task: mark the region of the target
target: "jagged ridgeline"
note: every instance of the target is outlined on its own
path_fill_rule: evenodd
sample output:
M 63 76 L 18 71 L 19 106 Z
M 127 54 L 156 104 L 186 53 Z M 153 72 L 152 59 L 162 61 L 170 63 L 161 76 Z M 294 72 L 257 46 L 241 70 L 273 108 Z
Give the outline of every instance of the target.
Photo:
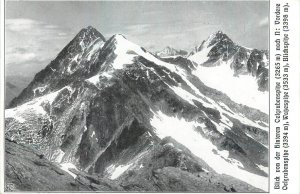
M 59 190 L 63 191 L 74 190 L 97 191 L 151 191 L 236 192 L 262 192 L 267 190 L 268 176 L 268 88 L 268 52 L 246 48 L 238 45 L 228 38 L 226 34 L 219 32 L 213 34 L 191 53 L 176 50 L 169 47 L 162 52 L 154 54 L 131 42 L 118 33 L 107 40 L 95 29 L 90 26 L 81 30 L 75 37 L 46 68 L 39 72 L 19 96 L 13 99 L 5 113 L 6 159 L 6 176 L 15 190 Z M 52 186 L 41 184 L 35 185 L 38 180 L 50 182 Z M 57 175 L 60 185 L 51 182 Z M 49 176 L 35 176 L 49 172 Z M 13 156 L 20 153 L 22 160 Z M 20 146 L 18 150 L 11 147 Z M 27 157 L 33 155 L 39 157 Z

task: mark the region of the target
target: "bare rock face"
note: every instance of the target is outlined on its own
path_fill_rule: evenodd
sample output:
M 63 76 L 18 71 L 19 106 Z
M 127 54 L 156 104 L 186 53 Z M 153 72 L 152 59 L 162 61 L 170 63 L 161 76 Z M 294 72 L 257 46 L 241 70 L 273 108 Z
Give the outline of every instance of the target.
M 6 168 L 5 171 L 5 177 L 6 191 L 70 191 L 85 190 L 89 190 L 88 188 L 75 182 L 72 176 L 66 172 L 62 170 L 56 165 L 50 162 L 45 158 L 44 158 L 43 154 L 39 154 L 35 151 L 25 146 L 19 145 L 14 142 L 5 139 L 5 149 L 6 157 L 5 164 Z
M 89 192 L 98 190 L 105 191 L 122 191 L 123 189 L 108 179 L 101 178 L 84 173 L 74 169 L 69 169 L 69 172 L 62 170 L 59 164 L 48 161 L 43 154 L 39 154 L 36 150 L 17 144 L 16 143 L 6 139 L 5 141 L 6 153 L 5 187 L 6 191 L 63 191 L 84 191 Z M 68 173 L 73 172 L 73 177 Z M 76 178 L 73 178 L 74 174 L 76 174 Z

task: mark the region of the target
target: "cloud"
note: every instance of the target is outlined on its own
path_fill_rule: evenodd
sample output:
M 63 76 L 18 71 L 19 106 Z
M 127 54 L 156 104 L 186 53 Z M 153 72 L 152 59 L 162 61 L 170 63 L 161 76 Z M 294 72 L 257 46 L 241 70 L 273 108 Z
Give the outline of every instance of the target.
M 68 34 L 63 32 L 64 30 L 65 29 L 59 27 L 59 26 L 48 24 L 38 21 L 30 19 L 24 18 L 16 18 L 12 19 L 6 19 L 6 21 L 5 25 L 7 33 L 19 33 L 23 35 L 27 35 L 36 36 L 40 39 L 43 38 L 47 39 L 50 38 L 56 38 L 56 37 L 59 33 L 63 33 L 66 35 Z
M 6 35 L 6 43 L 5 54 L 6 68 L 11 72 L 16 72 L 16 75 L 20 71 L 36 71 L 36 68 L 21 68 L 24 66 L 28 66 L 28 64 L 38 64 L 42 67 L 46 66 L 48 62 L 56 56 L 57 52 L 56 47 L 62 47 L 71 39 L 70 35 L 67 30 L 61 27 L 43 22 L 26 18 L 14 18 L 12 19 L 6 19 L 5 27 Z M 39 63 L 42 61 L 47 63 Z
M 152 25 L 150 24 L 133 24 L 135 25 L 130 25 L 125 27 L 125 30 L 126 34 L 135 35 L 140 35 L 146 33 L 151 29 Z
M 59 28 L 57 26 L 53 25 L 45 25 L 45 28 L 54 29 Z
M 32 60 L 36 57 L 38 56 L 35 53 L 24 50 L 25 51 L 17 52 L 13 52 L 9 53 L 9 57 L 12 58 L 6 61 L 13 63 L 14 61 L 15 63 L 20 61 L 25 62 Z
M 267 26 L 269 24 L 269 20 L 268 17 L 263 18 L 261 21 L 260 19 L 259 26 L 262 27 Z
M 6 29 L 11 31 L 18 32 L 26 30 L 29 30 L 33 28 L 34 26 L 39 25 L 40 25 L 40 23 L 34 20 L 23 18 L 19 18 L 17 19 L 7 19 L 6 22 Z

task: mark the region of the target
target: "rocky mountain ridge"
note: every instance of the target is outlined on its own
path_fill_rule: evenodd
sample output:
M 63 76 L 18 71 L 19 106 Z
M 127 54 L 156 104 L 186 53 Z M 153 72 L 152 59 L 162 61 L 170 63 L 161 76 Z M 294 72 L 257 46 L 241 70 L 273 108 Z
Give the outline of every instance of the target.
M 130 191 L 197 191 L 201 192 L 216 191 L 264 191 L 267 180 L 268 154 L 268 116 L 259 110 L 235 102 L 225 94 L 206 85 L 194 72 L 202 65 L 184 57 L 158 58 L 143 48 L 129 41 L 122 35 L 117 34 L 106 40 L 93 28 L 89 27 L 82 30 L 58 55 L 46 68 L 36 75 L 34 79 L 18 97 L 14 99 L 5 113 L 6 137 L 10 140 L 33 148 L 44 153 L 44 157 L 51 162 L 59 164 L 62 168 L 71 166 L 79 172 L 91 175 L 95 174 L 103 179 L 112 181 L 122 189 Z M 189 181 L 183 182 L 178 177 L 184 176 Z M 231 182 L 223 175 L 230 176 Z M 175 187 L 173 181 L 178 182 Z
M 264 50 L 253 49 L 240 46 L 232 41 L 226 34 L 221 31 L 217 31 L 211 35 L 207 40 L 203 41 L 201 45 L 195 48 L 195 50 L 190 53 L 188 58 L 193 61 L 204 66 L 213 66 L 218 65 L 223 62 L 227 62 L 230 61 L 230 67 L 234 72 L 234 76 L 249 74 L 253 76 L 257 79 L 258 87 L 259 91 L 268 91 L 268 70 L 269 64 L 268 57 L 268 51 Z M 203 55 L 204 52 L 207 55 Z

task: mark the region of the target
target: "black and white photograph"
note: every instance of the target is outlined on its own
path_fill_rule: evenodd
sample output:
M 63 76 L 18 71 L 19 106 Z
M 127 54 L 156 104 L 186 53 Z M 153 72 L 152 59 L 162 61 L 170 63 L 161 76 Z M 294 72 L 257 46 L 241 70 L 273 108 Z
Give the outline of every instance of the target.
M 270 57 L 269 48 L 270 8 L 269 1 L 5 1 L 4 30 L 5 34 L 4 133 L 3 141 L 4 157 L 4 192 L 11 192 L 178 192 L 217 193 L 231 192 L 248 193 L 269 193 L 269 172 L 270 160 L 269 149 L 270 115 L 269 76 Z

